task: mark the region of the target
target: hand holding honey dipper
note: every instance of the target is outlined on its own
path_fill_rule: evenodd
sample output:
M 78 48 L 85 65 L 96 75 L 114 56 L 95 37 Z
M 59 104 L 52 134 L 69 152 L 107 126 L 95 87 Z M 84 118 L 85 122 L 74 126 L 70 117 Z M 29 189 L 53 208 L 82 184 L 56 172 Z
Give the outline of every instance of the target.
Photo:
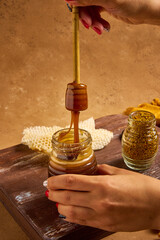
M 79 6 L 80 18 L 80 19 L 82 23 L 87 29 L 92 28 L 96 33 L 100 35 L 104 30 L 109 31 L 110 27 L 109 23 L 101 16 L 101 12 L 105 11 L 114 17 L 127 23 L 132 24 L 149 24 L 160 25 L 160 2 L 155 0 L 152 1 L 148 0 L 141 0 L 137 1 L 133 0 L 132 1 L 128 0 L 67 0 L 65 1 L 73 6 Z

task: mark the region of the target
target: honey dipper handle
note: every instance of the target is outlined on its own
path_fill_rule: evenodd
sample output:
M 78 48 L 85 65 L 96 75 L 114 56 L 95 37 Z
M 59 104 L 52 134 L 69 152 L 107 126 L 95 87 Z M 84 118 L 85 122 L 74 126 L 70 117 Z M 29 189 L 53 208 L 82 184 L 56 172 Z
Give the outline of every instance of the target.
M 74 68 L 73 71 L 74 82 L 78 84 L 80 83 L 80 61 L 79 44 L 79 11 L 78 7 L 74 7 L 72 8 L 73 22 L 73 62 L 74 60 L 73 65 Z

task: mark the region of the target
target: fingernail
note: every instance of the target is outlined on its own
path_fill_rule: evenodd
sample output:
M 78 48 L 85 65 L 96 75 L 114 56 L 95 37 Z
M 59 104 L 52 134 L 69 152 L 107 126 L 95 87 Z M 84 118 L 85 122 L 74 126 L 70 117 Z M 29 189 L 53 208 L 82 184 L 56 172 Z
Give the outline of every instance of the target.
M 43 186 L 47 188 L 48 182 L 46 179 L 43 183 Z
M 59 213 L 59 217 L 65 219 L 66 219 L 66 216 L 64 216 L 60 214 Z
M 105 31 L 109 32 L 111 30 L 108 28 L 104 28 Z
M 98 34 L 101 35 L 103 33 L 100 31 L 101 30 L 96 27 L 91 28 Z
M 45 192 L 45 195 L 48 199 L 49 193 L 49 191 L 47 189 Z
M 72 12 L 72 10 L 71 6 L 67 3 L 67 6 L 70 12 Z
M 85 28 L 89 29 L 89 25 L 82 19 L 81 21 Z
M 56 207 L 58 208 L 59 203 L 56 203 Z

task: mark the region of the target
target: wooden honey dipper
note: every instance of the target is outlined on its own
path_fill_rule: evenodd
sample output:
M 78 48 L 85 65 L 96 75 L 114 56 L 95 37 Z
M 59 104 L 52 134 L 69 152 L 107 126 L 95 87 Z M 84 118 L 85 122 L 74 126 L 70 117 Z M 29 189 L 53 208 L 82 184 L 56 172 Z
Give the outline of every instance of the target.
M 74 7 L 72 8 L 72 12 L 73 20 L 72 18 L 73 30 L 73 68 L 74 66 L 73 73 L 74 82 L 68 84 L 67 87 L 65 99 L 65 105 L 66 109 L 71 111 L 71 124 L 70 128 L 71 128 L 73 123 L 74 123 L 74 141 L 75 143 L 79 142 L 78 128 L 79 116 L 79 112 L 87 109 L 88 107 L 87 86 L 84 84 L 80 83 L 80 61 L 79 40 L 79 11 L 78 7 Z
M 49 162 L 49 171 L 48 169 L 49 176 L 72 173 L 81 174 L 91 175 L 96 174 L 97 170 L 97 166 L 96 159 L 91 147 L 91 135 L 84 130 L 83 131 L 78 129 L 79 115 L 80 111 L 87 109 L 88 105 L 87 96 L 87 86 L 80 83 L 80 74 L 79 51 L 79 12 L 77 7 L 72 7 L 73 17 L 73 42 L 74 64 L 74 81 L 68 84 L 66 92 L 65 105 L 67 109 L 71 111 L 71 123 L 69 129 L 63 129 L 62 131 L 55 133 L 52 139 L 53 147 L 54 150 Z M 72 131 L 71 129 L 74 122 L 74 128 Z M 57 143 L 56 133 L 58 137 L 58 141 Z M 59 216 L 63 218 L 65 216 Z

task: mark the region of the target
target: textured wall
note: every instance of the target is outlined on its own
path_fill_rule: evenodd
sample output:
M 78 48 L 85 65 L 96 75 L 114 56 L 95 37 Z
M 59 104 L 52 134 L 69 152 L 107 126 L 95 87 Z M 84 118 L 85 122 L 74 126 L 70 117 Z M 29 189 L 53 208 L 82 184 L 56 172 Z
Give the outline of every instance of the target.
M 63 0 L 1 0 L 0 3 L 0 136 L 0 149 L 20 142 L 23 128 L 27 126 L 42 125 L 49 126 L 62 123 L 60 125 L 68 124 L 70 115 L 64 108 L 64 95 L 67 83 L 72 81 L 72 38 L 71 15 L 67 9 Z M 153 98 L 159 96 L 160 90 L 159 78 L 160 74 L 160 70 L 159 66 L 160 60 L 160 28 L 155 26 L 133 26 L 121 23 L 113 19 L 106 15 L 111 24 L 111 33 L 105 33 L 101 36 L 96 35 L 93 31 L 80 28 L 81 54 L 81 81 L 88 85 L 89 99 L 89 109 L 80 115 L 82 120 L 92 116 L 96 118 L 107 114 L 120 113 L 127 107 L 131 105 L 135 106 L 139 103 L 149 101 Z M 1 211 L 2 215 L 3 223 L 0 230 L 1 237 L 5 240 L 12 239 L 26 239 L 19 229 L 12 222 L 9 216 L 6 212 Z M 6 227 L 11 230 L 11 234 L 7 233 Z

